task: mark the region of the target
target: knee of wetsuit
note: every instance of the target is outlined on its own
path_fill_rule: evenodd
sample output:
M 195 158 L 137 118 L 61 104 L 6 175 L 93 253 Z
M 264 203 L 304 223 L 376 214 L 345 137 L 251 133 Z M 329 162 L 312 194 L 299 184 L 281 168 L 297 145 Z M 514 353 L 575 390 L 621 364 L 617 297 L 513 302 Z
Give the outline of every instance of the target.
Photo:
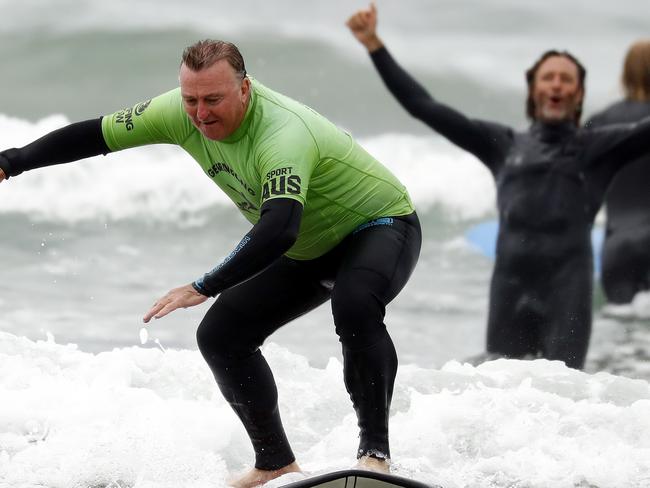
M 205 360 L 209 363 L 215 362 L 221 354 L 215 346 L 218 343 L 217 339 L 210 326 L 204 322 L 201 322 L 196 332 L 196 338 L 198 347 Z
M 203 320 L 197 329 L 196 334 L 196 338 L 198 347 L 205 360 L 211 365 L 228 365 L 248 357 L 258 349 L 258 345 L 250 343 L 243 334 L 237 334 L 236 331 L 241 331 L 243 327 L 234 325 L 230 326 L 223 324 Z

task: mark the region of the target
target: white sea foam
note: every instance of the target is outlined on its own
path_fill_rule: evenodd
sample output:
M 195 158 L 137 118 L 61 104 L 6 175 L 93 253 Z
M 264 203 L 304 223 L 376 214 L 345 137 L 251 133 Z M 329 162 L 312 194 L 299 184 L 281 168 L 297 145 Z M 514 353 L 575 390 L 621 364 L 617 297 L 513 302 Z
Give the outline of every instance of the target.
M 618 305 L 614 304 L 609 304 L 603 309 L 603 313 L 607 316 L 623 319 L 650 319 L 650 292 L 646 291 L 641 291 L 636 294 L 631 302 L 627 304 Z
M 223 487 L 229 472 L 240 470 L 254 460 L 242 426 L 219 393 L 210 372 L 198 352 L 134 347 L 92 355 L 54 342 L 53 338 L 36 342 L 0 332 L 0 475 L 0 485 L 17 488 L 93 486 L 166 487 Z M 646 381 L 621 378 L 603 373 L 588 375 L 545 360 L 528 362 L 500 360 L 474 367 L 452 361 L 439 370 L 405 366 L 398 373 L 391 422 L 394 472 L 449 488 L 524 486 L 531 488 L 582 486 L 641 488 L 650 484 L 650 386 Z M 302 468 L 313 473 L 353 466 L 357 423 L 343 385 L 341 363 L 333 358 L 324 369 L 309 367 L 307 359 L 271 343 L 263 349 L 278 381 L 281 410 L 288 434 Z
M 148 146 L 92 158 L 86 161 L 26 172 L 2 184 L 0 213 L 15 212 L 27 214 L 36 219 L 69 222 L 92 219 L 118 219 L 137 218 L 170 221 L 187 220 L 214 205 L 232 206 L 229 200 L 204 174 L 190 156 L 174 146 Z M 490 173 L 476 159 L 434 136 L 415 136 L 404 134 L 386 134 L 360 141 L 370 152 L 395 173 L 407 187 L 419 210 L 425 211 L 437 206 L 452 219 L 478 218 L 493 212 L 495 196 L 494 184 Z M 34 124 L 0 115 L 0 147 L 19 147 L 69 122 L 62 116 L 49 117 Z

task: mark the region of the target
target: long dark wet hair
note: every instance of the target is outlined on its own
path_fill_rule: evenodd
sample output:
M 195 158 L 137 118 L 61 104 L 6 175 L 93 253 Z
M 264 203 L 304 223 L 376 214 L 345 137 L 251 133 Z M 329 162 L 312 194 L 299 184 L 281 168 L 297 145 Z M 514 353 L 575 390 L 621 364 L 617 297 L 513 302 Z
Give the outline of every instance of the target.
M 535 76 L 541 64 L 549 58 L 557 56 L 566 58 L 572 62 L 577 67 L 580 86 L 583 92 L 583 101 L 584 99 L 586 74 L 586 68 L 579 62 L 577 58 L 567 51 L 549 50 L 542 54 L 540 58 L 527 70 L 525 74 L 528 87 L 528 95 L 526 105 L 526 111 L 527 117 L 531 120 L 535 120 L 535 103 L 533 99 L 533 89 Z M 582 112 L 582 101 L 577 108 L 574 117 L 575 124 L 579 125 Z

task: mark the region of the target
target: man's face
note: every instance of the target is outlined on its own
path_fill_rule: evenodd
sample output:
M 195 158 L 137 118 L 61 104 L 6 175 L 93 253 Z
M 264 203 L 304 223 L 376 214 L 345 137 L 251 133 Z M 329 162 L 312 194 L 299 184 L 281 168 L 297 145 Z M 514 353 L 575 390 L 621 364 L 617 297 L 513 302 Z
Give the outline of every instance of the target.
M 213 140 L 223 140 L 232 134 L 240 125 L 245 115 L 248 103 L 250 88 L 250 82 L 247 78 L 241 79 L 226 60 L 219 60 L 210 67 L 194 72 L 182 63 L 180 71 L 180 85 L 184 108 L 193 123 L 206 138 Z
M 535 106 L 535 119 L 545 122 L 557 122 L 569 120 L 574 120 L 576 112 L 582 101 L 583 95 L 583 90 L 580 84 L 577 66 L 568 58 L 561 56 L 551 56 L 540 65 L 534 77 L 532 96 Z

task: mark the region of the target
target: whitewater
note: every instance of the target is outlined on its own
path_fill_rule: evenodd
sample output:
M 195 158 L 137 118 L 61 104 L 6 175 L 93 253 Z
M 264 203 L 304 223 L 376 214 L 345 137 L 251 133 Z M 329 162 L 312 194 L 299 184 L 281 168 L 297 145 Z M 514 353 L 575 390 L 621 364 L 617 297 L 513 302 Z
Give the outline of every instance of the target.
M 230 473 L 249 467 L 253 455 L 245 431 L 216 388 L 210 372 L 197 351 L 162 349 L 155 344 L 116 349 L 96 354 L 84 353 L 74 346 L 57 344 L 53 338 L 36 342 L 4 333 L 0 335 L 0 395 L 0 486 L 20 488 L 43 487 L 101 487 L 108 488 L 223 487 Z M 498 360 L 475 367 L 453 361 L 436 370 L 403 364 L 398 372 L 391 419 L 393 473 L 449 488 L 470 487 L 646 487 L 650 482 L 650 387 L 647 382 L 600 373 L 591 375 L 567 368 L 560 362 Z M 342 379 L 342 364 L 332 357 L 324 368 L 312 368 L 305 358 L 275 344 L 268 344 L 263 350 L 279 382 L 280 410 L 300 465 L 311 475 L 354 465 L 356 421 Z M 303 477 L 293 473 L 266 485 L 276 487 Z

